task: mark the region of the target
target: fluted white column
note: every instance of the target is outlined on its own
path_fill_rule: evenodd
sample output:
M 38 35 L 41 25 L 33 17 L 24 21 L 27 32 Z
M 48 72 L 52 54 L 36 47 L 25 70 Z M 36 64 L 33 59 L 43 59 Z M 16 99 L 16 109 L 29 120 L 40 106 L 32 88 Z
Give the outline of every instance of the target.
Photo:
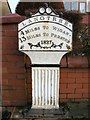
M 53 108 L 58 109 L 59 107 L 59 68 L 57 67 L 32 67 L 32 108 L 49 109 Z

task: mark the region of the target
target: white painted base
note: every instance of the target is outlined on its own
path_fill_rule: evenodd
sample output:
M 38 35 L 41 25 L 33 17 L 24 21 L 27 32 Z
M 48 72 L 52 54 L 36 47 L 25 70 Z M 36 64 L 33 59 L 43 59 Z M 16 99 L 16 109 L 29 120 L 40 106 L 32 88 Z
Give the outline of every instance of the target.
M 58 109 L 59 107 L 59 68 L 57 67 L 33 67 L 32 70 L 32 110 L 33 108 L 36 109 Z

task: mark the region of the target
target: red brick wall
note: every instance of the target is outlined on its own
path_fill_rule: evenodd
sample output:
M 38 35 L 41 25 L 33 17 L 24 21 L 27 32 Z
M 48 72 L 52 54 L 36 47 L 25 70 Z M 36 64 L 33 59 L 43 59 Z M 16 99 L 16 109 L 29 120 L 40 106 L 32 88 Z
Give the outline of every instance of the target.
M 90 85 L 89 79 L 90 81 L 89 73 L 90 75 L 90 69 L 87 67 L 88 63 L 87 59 L 88 58 L 84 57 L 79 56 L 81 57 L 76 58 L 78 57 L 69 57 L 68 60 L 68 67 L 61 68 L 60 87 L 60 97 L 61 101 L 84 101 L 89 99 L 90 95 L 89 89 Z M 82 61 L 82 62 L 79 61 L 83 60 Z
M 2 39 L 0 36 L 0 41 L 2 41 L 2 104 L 5 106 L 21 105 L 26 104 L 27 100 L 26 101 L 25 84 L 25 77 L 24 60 L 24 55 L 20 52 L 18 50 L 18 44 L 17 35 L 18 37 L 17 26 L 18 22 L 22 21 L 24 18 L 17 15 L 13 15 L 11 16 L 7 16 L 2 18 Z M 1 28 L 1 24 L 0 26 Z
M 3 17 L 0 21 L 2 20 L 2 25 L 0 23 L 0 46 L 2 43 L 2 99 L 3 101 L 2 102 L 3 106 L 17 106 L 24 105 L 28 102 L 31 102 L 32 94 L 32 86 L 31 73 L 31 69 L 25 69 L 25 64 L 30 64 L 30 61 L 28 57 L 19 51 L 18 50 L 18 35 L 17 26 L 19 22 L 25 19 L 25 18 L 20 16 L 16 14 L 12 15 L 11 15 Z M 62 59 L 61 63 L 60 80 L 60 101 L 77 101 L 88 100 L 89 98 L 90 76 L 89 62 L 90 60 L 86 57 L 72 57 L 68 56 L 67 58 L 66 56 Z

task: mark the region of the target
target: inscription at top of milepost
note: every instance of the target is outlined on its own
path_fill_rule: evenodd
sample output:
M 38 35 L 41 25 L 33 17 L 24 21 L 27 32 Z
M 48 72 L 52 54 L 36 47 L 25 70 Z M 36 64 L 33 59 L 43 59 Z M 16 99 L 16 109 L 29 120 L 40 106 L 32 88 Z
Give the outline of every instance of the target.
M 55 16 L 41 15 L 43 16 L 40 15 L 38 16 L 34 16 L 31 18 L 25 20 L 19 24 L 19 29 L 20 27 L 19 31 L 20 30 L 27 26 L 28 25 L 34 24 L 38 22 L 51 22 L 60 24 L 66 27 L 71 30 L 72 30 L 72 24 L 71 23 L 67 21 L 62 18 L 58 17 L 60 16 Z

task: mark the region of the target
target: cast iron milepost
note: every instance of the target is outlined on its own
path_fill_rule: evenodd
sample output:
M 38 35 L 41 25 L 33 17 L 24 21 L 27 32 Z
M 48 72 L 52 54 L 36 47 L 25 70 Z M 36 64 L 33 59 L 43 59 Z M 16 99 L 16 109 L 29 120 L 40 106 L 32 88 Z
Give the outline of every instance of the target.
M 63 55 L 72 50 L 72 23 L 62 18 L 60 18 L 58 14 L 50 7 L 46 6 L 47 7 L 40 7 L 37 13 L 33 15 L 29 18 L 25 20 L 18 24 L 18 39 L 19 51 L 20 51 L 26 54 L 31 58 L 32 63 L 31 67 L 32 65 L 32 109 L 59 109 L 59 88 L 60 68 L 60 61 Z

